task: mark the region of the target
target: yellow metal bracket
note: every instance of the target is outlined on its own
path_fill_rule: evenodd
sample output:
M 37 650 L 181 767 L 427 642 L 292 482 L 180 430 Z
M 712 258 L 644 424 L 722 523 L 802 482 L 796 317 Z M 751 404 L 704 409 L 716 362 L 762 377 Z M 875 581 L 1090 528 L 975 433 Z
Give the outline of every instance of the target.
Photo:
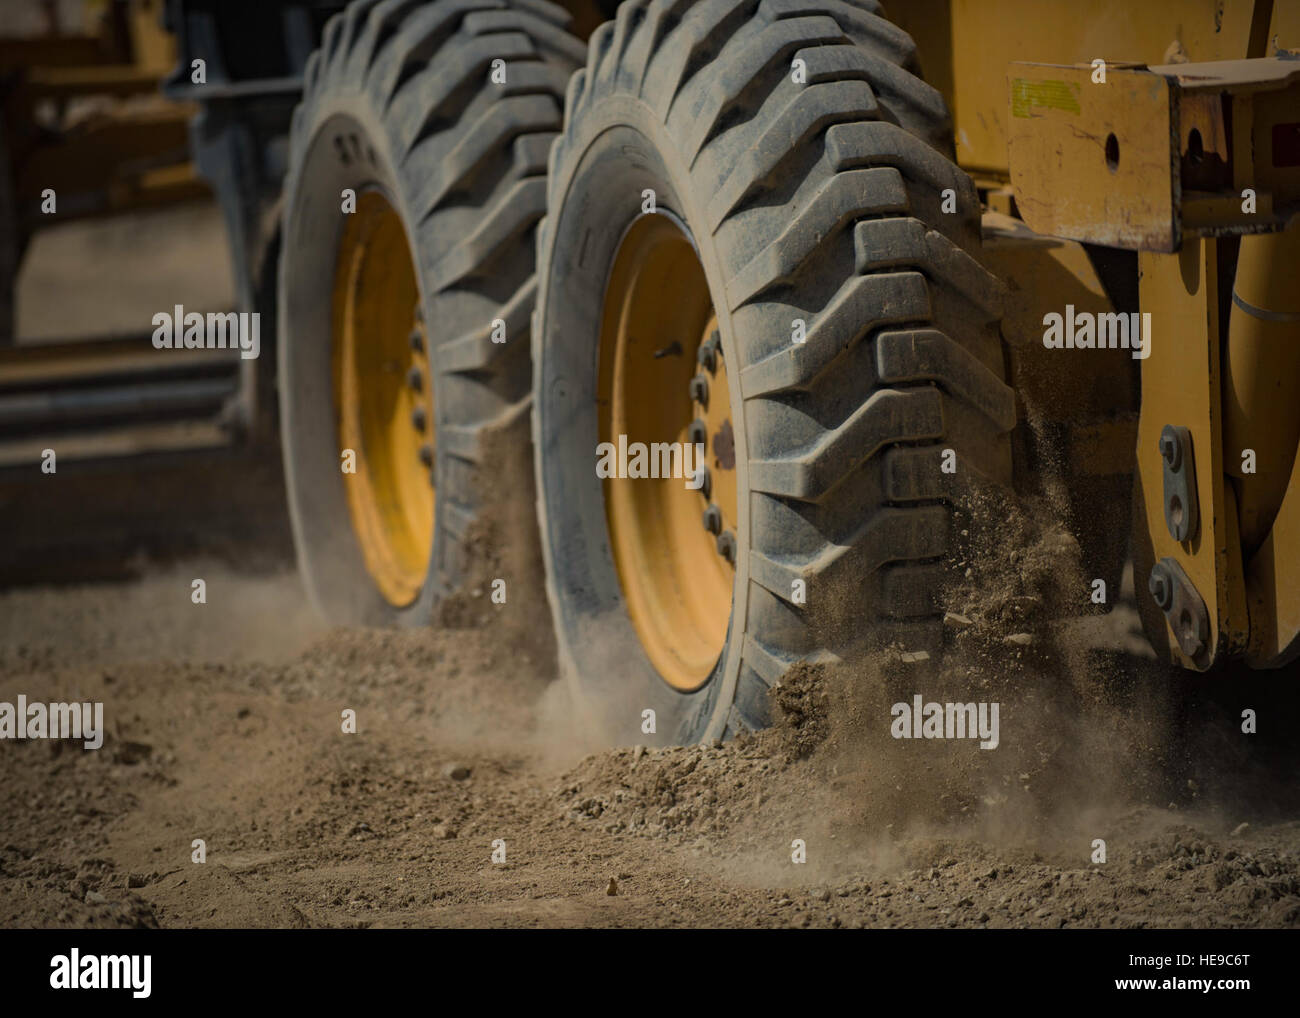
M 1167 253 L 1179 250 L 1185 237 L 1271 232 L 1282 228 L 1300 208 L 1300 60 L 1269 58 L 1152 66 L 1113 63 L 1104 67 L 1014 63 L 1009 70 L 1008 148 L 1012 189 L 1022 218 L 1036 232 L 1107 246 Z
M 1226 485 L 1223 455 L 1222 356 L 1218 241 L 1191 238 L 1177 255 L 1142 252 L 1139 256 L 1141 307 L 1152 315 L 1151 352 L 1142 367 L 1142 393 L 1138 435 L 1133 544 L 1135 584 L 1145 629 L 1157 651 L 1195 670 L 1207 670 L 1217 658 L 1245 649 L 1249 628 L 1235 500 Z M 1164 500 L 1165 459 L 1161 452 L 1161 436 L 1166 424 L 1189 429 L 1191 455 L 1195 456 L 1195 490 L 1198 509 L 1196 529 L 1184 541 L 1176 540 L 1166 519 Z M 1188 654 L 1178 641 L 1179 618 L 1162 612 L 1150 582 L 1153 566 L 1170 559 L 1204 604 L 1207 626 L 1203 649 Z

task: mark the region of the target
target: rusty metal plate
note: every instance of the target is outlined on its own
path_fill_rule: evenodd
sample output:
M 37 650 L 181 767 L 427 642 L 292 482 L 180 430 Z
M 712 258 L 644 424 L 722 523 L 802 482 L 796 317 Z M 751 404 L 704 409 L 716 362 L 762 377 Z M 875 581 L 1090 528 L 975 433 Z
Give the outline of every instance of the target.
M 1127 248 L 1173 251 L 1180 240 L 1176 214 L 1176 167 L 1171 166 L 1173 125 L 1171 87 L 1164 77 L 1107 67 L 1106 84 L 1093 84 L 1093 68 L 1016 63 L 1009 74 L 1011 112 L 1008 140 L 1011 180 L 1020 214 L 1035 232 Z

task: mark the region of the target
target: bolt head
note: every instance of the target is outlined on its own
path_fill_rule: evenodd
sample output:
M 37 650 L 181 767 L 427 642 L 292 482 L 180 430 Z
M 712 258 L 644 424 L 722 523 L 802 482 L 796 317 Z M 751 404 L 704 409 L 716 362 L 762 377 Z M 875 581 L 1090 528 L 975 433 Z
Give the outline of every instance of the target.
M 1189 611 L 1184 610 L 1179 620 L 1180 638 L 1180 646 L 1189 657 L 1197 657 L 1205 648 L 1205 642 L 1198 630 L 1197 622 Z
M 422 331 L 418 329 L 413 329 L 410 333 L 408 339 L 410 347 L 413 351 L 422 352 L 424 349 L 424 336 Z
M 705 510 L 702 517 L 703 525 L 707 531 L 716 535 L 721 533 L 722 529 L 722 515 L 719 507 L 715 504 L 710 504 Z
M 734 535 L 731 531 L 725 531 L 717 536 L 716 543 L 717 550 L 720 555 L 729 562 L 734 565 L 736 560 L 736 543 Z
M 1173 604 L 1173 580 L 1166 567 L 1158 563 L 1152 567 L 1148 582 L 1148 589 L 1156 603 L 1162 610 L 1167 610 Z
M 702 375 L 695 375 L 689 384 L 689 390 L 692 400 L 702 406 L 707 407 L 709 395 L 708 381 L 706 376 Z
M 418 392 L 422 391 L 423 385 L 423 374 L 418 368 L 413 367 L 407 372 L 407 380 L 409 385 L 412 390 Z
M 419 454 L 420 460 L 425 467 L 431 467 L 434 459 L 434 452 L 431 444 L 424 444 L 420 447 Z
M 697 444 L 702 445 L 706 443 L 707 439 L 707 430 L 703 420 L 694 420 L 688 429 L 688 439 L 691 444 Z
M 697 358 L 700 364 L 711 374 L 716 373 L 716 363 L 720 350 L 720 336 L 716 328 L 708 338 L 701 344 L 697 353 Z
M 423 433 L 427 426 L 427 413 L 424 407 L 420 406 L 416 406 L 412 412 L 412 422 L 415 428 Z
M 1180 468 L 1182 455 L 1181 443 L 1173 427 L 1166 425 L 1162 432 L 1157 445 L 1162 458 L 1174 470 Z

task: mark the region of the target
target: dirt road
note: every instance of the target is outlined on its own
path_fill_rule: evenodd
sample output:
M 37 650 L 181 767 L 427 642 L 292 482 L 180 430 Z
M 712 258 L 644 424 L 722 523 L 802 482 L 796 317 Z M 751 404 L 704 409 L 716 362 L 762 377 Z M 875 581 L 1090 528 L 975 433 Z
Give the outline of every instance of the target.
M 445 631 L 323 631 L 310 617 L 292 573 L 241 575 L 211 560 L 170 565 L 135 583 L 16 591 L 0 595 L 0 700 L 103 701 L 108 736 L 99 752 L 58 741 L 0 741 L 0 926 L 1014 926 L 1300 926 L 1300 836 L 1290 764 L 1235 762 L 1223 748 L 1202 752 L 1208 732 L 1232 733 L 1235 707 L 1193 706 L 1197 730 L 1131 688 L 1086 708 L 1077 694 L 1066 712 L 1057 696 L 1004 698 L 1000 748 L 889 739 L 890 703 L 907 664 L 881 658 L 869 671 L 803 672 L 784 691 L 775 729 L 719 747 L 587 750 L 546 660 L 524 658 L 488 629 Z M 1108 689 L 1120 690 L 1148 665 L 1134 657 L 1126 678 L 1110 651 Z M 192 578 L 207 580 L 207 604 L 190 603 Z M 357 733 L 342 732 L 343 710 L 356 711 Z M 1094 838 L 1106 841 L 1106 863 L 1093 863 Z M 206 842 L 206 862 L 192 862 L 194 839 Z M 1018 684 L 1034 669 L 1006 669 Z M 798 840 L 808 861 L 791 861 Z

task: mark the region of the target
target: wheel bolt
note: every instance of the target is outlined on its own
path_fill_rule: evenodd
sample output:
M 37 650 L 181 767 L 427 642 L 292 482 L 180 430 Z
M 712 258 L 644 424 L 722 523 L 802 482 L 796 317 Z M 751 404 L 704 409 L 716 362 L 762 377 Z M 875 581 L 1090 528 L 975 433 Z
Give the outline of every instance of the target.
M 715 504 L 710 503 L 704 512 L 702 517 L 703 525 L 707 531 L 716 535 L 721 533 L 722 529 L 722 515 L 719 507 Z
M 423 378 L 422 373 L 417 367 L 413 367 L 408 371 L 407 380 L 409 385 L 413 391 L 420 392 L 423 386 Z
M 703 421 L 698 419 L 693 421 L 688 430 L 688 440 L 693 445 L 702 445 L 706 443 L 707 439 L 707 432 L 706 427 Z
M 427 422 L 427 414 L 424 406 L 415 406 L 412 412 L 412 423 L 417 430 L 422 432 L 426 430 Z
M 417 352 L 423 352 L 424 348 L 424 337 L 423 332 L 419 329 L 413 329 L 408 338 L 411 349 Z
M 737 551 L 735 538 L 733 533 L 729 530 L 723 532 L 716 537 L 716 545 L 718 553 L 731 564 L 735 564 Z
M 689 390 L 692 400 L 703 407 L 707 408 L 709 395 L 708 380 L 706 376 L 701 374 L 693 377 L 689 384 Z
M 423 465 L 427 467 L 432 467 L 434 455 L 432 446 L 428 443 L 421 445 L 419 452 L 420 459 Z
M 716 328 L 705 342 L 700 345 L 697 355 L 700 364 L 711 374 L 716 371 L 716 359 L 720 351 L 720 337 Z
M 699 469 L 701 481 L 700 492 L 707 501 L 711 498 L 712 486 L 711 474 L 706 466 L 700 465 Z

